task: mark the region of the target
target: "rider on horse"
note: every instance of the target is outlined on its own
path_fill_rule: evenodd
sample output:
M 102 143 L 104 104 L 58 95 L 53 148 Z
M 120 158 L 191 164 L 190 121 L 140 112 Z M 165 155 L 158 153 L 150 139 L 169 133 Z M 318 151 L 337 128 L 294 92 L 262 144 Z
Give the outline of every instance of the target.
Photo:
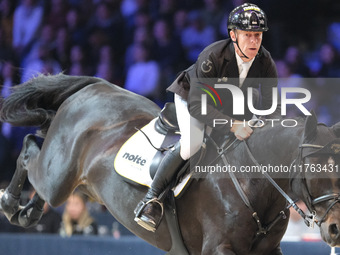
M 161 203 L 157 199 L 169 184 L 174 176 L 184 165 L 186 161 L 200 149 L 203 142 L 205 125 L 212 127 L 213 119 L 223 119 L 234 124 L 230 126 L 224 125 L 215 129 L 221 134 L 227 134 L 231 132 L 240 140 L 246 139 L 252 134 L 252 130 L 248 125 L 244 125 L 240 118 L 251 119 L 252 115 L 249 110 L 242 116 L 234 116 L 231 111 L 232 100 L 226 100 L 227 107 L 218 110 L 212 105 L 207 105 L 209 114 L 201 116 L 201 100 L 195 100 L 197 89 L 189 89 L 195 79 L 210 78 L 216 82 L 224 78 L 243 78 L 237 85 L 246 93 L 248 87 L 259 87 L 259 83 L 245 82 L 244 78 L 249 77 L 256 78 L 273 78 L 276 82 L 268 84 L 261 84 L 262 108 L 267 109 L 272 106 L 272 88 L 277 86 L 277 72 L 275 64 L 269 52 L 261 45 L 263 32 L 268 30 L 266 15 L 259 7 L 253 4 L 246 3 L 237 7 L 230 13 L 228 21 L 228 32 L 230 39 L 221 40 L 210 45 L 201 52 L 196 63 L 181 73 L 167 90 L 175 93 L 175 102 L 178 122 L 181 133 L 181 139 L 164 157 L 157 171 L 152 184 L 145 197 L 137 207 L 145 206 L 140 216 L 135 219 L 140 225 L 149 230 L 154 230 L 161 219 Z M 279 105 L 274 114 L 277 115 L 280 110 Z

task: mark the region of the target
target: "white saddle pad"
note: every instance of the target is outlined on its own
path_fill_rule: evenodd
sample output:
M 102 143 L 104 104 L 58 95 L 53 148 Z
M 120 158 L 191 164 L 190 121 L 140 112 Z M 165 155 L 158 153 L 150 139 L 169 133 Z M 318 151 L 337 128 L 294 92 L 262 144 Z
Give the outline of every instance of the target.
M 114 167 L 116 172 L 120 175 L 129 180 L 144 186 L 151 187 L 152 179 L 150 175 L 150 168 L 152 161 L 154 157 L 158 151 L 151 145 L 143 133 L 138 131 L 126 141 L 120 149 L 116 156 L 114 163 Z M 141 129 L 149 138 L 152 144 L 157 148 L 161 147 L 162 144 L 165 137 L 165 135 L 158 133 L 154 128 L 155 123 L 158 118 L 154 119 L 148 124 Z M 185 177 L 174 189 L 175 196 L 178 196 L 188 182 L 191 176 L 191 174 Z

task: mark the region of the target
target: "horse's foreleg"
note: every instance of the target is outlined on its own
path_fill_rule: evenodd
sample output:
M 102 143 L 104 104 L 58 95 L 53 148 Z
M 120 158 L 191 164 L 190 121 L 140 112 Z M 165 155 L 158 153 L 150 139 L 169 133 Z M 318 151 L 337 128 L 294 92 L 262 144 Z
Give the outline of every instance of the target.
M 19 209 L 19 205 L 20 195 L 25 181 L 27 176 L 27 171 L 23 171 L 19 165 L 18 161 L 20 160 L 18 158 L 17 164 L 17 168 L 11 181 L 9 185 L 5 191 L 1 191 L 1 196 L 0 209 L 3 211 L 7 218 L 9 218 L 16 213 Z
M 41 199 L 37 193 L 36 193 L 33 198 L 29 201 L 25 207 L 19 210 L 13 215 L 11 219 L 11 223 L 25 228 L 34 226 L 38 223 L 41 218 L 43 214 L 43 208 L 45 201 Z
M 16 170 L 12 179 L 9 185 L 5 191 L 1 195 L 0 208 L 6 216 L 11 223 L 17 225 L 21 226 L 26 227 L 32 226 L 37 223 L 41 216 L 43 211 L 42 210 L 44 202 L 38 195 L 35 195 L 33 199 L 24 207 L 20 207 L 19 203 L 21 192 L 25 181 L 27 177 L 27 166 L 29 162 L 32 158 L 36 158 L 40 150 L 36 143 L 34 135 L 27 135 L 24 139 L 23 143 L 23 147 L 19 156 L 17 160 L 17 165 Z

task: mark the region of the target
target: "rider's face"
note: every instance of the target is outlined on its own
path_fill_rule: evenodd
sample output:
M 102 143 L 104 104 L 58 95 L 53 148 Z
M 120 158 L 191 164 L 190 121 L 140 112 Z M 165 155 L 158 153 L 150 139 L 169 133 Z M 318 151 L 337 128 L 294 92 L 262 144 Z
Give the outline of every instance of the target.
M 257 54 L 260 48 L 262 41 L 262 36 L 263 32 L 255 32 L 239 30 L 233 31 L 233 29 L 230 33 L 230 35 L 233 41 L 236 41 L 236 37 L 237 38 L 239 46 L 242 51 L 249 59 L 245 58 L 244 56 L 236 45 L 235 46 L 236 53 L 243 59 L 243 61 L 247 62 L 253 59 Z

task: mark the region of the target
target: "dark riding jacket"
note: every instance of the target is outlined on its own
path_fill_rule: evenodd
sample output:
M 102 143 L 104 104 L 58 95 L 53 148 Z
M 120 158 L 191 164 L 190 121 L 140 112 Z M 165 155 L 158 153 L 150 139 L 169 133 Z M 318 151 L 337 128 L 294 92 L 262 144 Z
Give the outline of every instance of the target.
M 188 107 L 191 115 L 211 127 L 214 119 L 222 119 L 226 120 L 230 123 L 230 119 L 249 120 L 254 116 L 247 107 L 247 87 L 255 88 L 252 95 L 255 102 L 259 100 L 259 91 L 261 94 L 261 103 L 258 107 L 254 104 L 255 109 L 269 109 L 272 105 L 272 88 L 277 86 L 277 72 L 275 64 L 269 53 L 262 45 L 248 72 L 246 79 L 241 87 L 239 83 L 239 73 L 235 54 L 234 45 L 230 39 L 225 39 L 214 43 L 205 48 L 200 54 L 196 63 L 191 66 L 180 74 L 167 90 L 177 94 L 188 101 Z M 230 84 L 238 87 L 242 90 L 244 97 L 244 108 L 245 110 L 243 115 L 234 115 L 232 109 L 233 97 L 229 90 L 223 89 L 215 90 L 220 97 L 221 101 L 217 100 L 217 95 L 206 86 L 202 85 L 203 83 L 213 87 L 216 83 Z M 207 109 L 208 114 L 204 116 L 201 113 L 201 96 L 203 92 L 202 88 L 209 90 L 218 103 L 216 104 L 210 97 L 207 101 Z M 281 109 L 279 99 L 276 110 L 269 118 L 278 118 Z M 229 131 L 231 128 L 227 125 L 219 129 Z

